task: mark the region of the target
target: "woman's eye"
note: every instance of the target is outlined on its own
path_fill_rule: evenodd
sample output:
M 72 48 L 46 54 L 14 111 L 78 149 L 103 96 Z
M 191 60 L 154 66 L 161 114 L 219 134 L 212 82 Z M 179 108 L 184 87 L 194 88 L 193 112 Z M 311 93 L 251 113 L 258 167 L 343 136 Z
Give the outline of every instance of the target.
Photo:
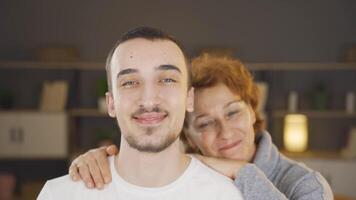
M 200 129 L 202 129 L 208 126 L 208 124 L 206 123 L 202 124 L 201 124 L 197 127 Z
M 214 122 L 210 121 L 209 122 L 205 122 L 198 125 L 198 129 L 202 130 L 205 129 L 212 127 L 214 124 Z
M 229 117 L 232 117 L 238 114 L 240 112 L 236 110 L 237 111 L 231 111 L 227 113 L 228 118 Z
M 177 82 L 177 81 L 171 78 L 163 78 L 165 79 L 161 79 L 160 82 L 163 83 L 173 83 Z

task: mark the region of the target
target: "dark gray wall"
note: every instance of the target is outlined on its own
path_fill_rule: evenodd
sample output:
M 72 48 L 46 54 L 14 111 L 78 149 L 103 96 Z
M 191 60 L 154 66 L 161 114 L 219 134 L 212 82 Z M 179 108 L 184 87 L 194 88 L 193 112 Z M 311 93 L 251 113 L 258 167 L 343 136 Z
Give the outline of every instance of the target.
M 34 49 L 48 45 L 69 45 L 79 49 L 83 60 L 92 61 L 103 61 L 111 47 L 121 33 L 135 26 L 144 25 L 159 27 L 171 33 L 184 43 L 190 55 L 197 55 L 200 49 L 206 47 L 224 47 L 236 49 L 236 55 L 244 61 L 266 62 L 275 61 L 283 62 L 304 61 L 339 61 L 344 48 L 356 44 L 356 0 L 332 0 L 295 1 L 281 0 L 259 1 L 255 0 L 245 1 L 232 0 L 228 1 L 198 0 L 191 1 L 183 0 L 178 1 L 138 0 L 96 0 L 74 1 L 34 0 L 28 1 L 0 0 L 0 59 L 31 59 Z M 10 88 L 15 95 L 15 108 L 38 108 L 41 85 L 44 80 L 67 79 L 71 84 L 68 107 L 96 107 L 95 85 L 97 79 L 105 76 L 104 72 L 67 72 L 32 70 L 13 71 L 3 68 L 0 72 L 0 88 Z M 307 93 L 320 81 L 328 87 L 331 97 L 329 109 L 343 109 L 345 92 L 355 90 L 355 72 L 293 72 L 256 73 L 258 80 L 267 80 L 271 86 L 267 108 L 269 112 L 275 109 L 285 109 L 288 92 L 293 89 L 300 93 L 301 109 L 310 109 L 310 100 Z M 311 142 L 316 149 L 339 148 L 344 145 L 349 126 L 355 124 L 347 122 L 337 122 L 333 129 L 327 128 L 331 137 L 327 137 L 322 125 L 316 126 Z M 80 145 L 88 149 L 95 137 L 95 130 L 100 126 L 106 127 L 106 122 L 92 123 L 92 119 L 80 119 L 78 129 L 80 138 L 84 138 Z M 270 127 L 277 144 L 281 145 L 281 123 L 280 126 Z M 331 135 L 340 132 L 337 140 Z
M 185 44 L 190 55 L 196 55 L 202 47 L 227 47 L 237 49 L 236 55 L 246 61 L 335 61 L 340 60 L 343 49 L 356 43 L 356 0 L 317 0 L 309 1 L 273 0 L 267 1 L 253 0 L 245 1 L 231 0 L 227 1 L 201 0 L 190 1 L 186 0 L 173 1 L 161 0 L 107 0 L 103 1 L 93 0 L 77 1 L 63 0 L 59 1 L 37 0 L 26 1 L 0 0 L 0 59 L 30 59 L 32 50 L 43 45 L 71 45 L 79 49 L 83 60 L 96 61 L 103 61 L 111 47 L 121 33 L 133 27 L 140 25 L 147 25 L 161 28 L 174 35 Z

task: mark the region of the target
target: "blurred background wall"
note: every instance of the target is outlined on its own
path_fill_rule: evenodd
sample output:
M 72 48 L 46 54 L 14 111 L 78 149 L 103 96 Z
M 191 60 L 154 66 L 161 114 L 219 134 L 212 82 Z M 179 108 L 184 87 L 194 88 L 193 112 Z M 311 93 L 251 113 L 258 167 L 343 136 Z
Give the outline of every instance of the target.
M 94 0 L 80 1 L 51 1 L 41 0 L 21 1 L 1 0 L 0 5 L 0 59 L 26 59 L 31 58 L 31 51 L 41 45 L 58 44 L 67 44 L 80 49 L 80 53 L 83 60 L 96 61 L 103 61 L 111 47 L 121 33 L 133 27 L 144 25 L 162 28 L 175 36 L 185 44 L 189 54 L 196 55 L 202 47 L 227 47 L 236 49 L 236 55 L 244 61 L 258 61 L 262 62 L 277 61 L 335 61 L 340 60 L 344 48 L 356 43 L 356 2 L 352 0 L 338 0 L 290 1 L 280 0 L 260 1 L 256 0 L 246 1 L 239 1 L 225 0 L 221 1 L 207 0 L 187 1 L 189 0 L 171 1 L 157 0 L 149 1 L 127 0 L 114 0 L 98 1 Z
M 356 126 L 356 114 L 345 114 L 345 95 L 349 92 L 356 94 L 356 58 L 350 63 L 344 63 L 347 52 L 356 45 L 356 0 L 328 0 L 298 1 L 274 0 L 267 1 L 215 0 L 176 1 L 152 0 L 147 1 L 129 0 L 111 0 L 99 1 L 95 0 L 75 1 L 63 0 L 59 1 L 37 0 L 18 1 L 10 0 L 0 0 L 0 89 L 7 89 L 13 96 L 13 107 L 9 110 L 0 109 L 0 120 L 7 119 L 11 112 L 14 116 L 22 115 L 23 110 L 32 110 L 29 115 L 43 115 L 44 120 L 49 117 L 38 111 L 44 81 L 65 80 L 68 84 L 68 100 L 64 110 L 64 115 L 68 116 L 68 131 L 63 134 L 68 137 L 68 144 L 61 150 L 69 152 L 63 157 L 34 155 L 30 153 L 26 156 L 10 156 L 4 152 L 0 159 L 0 180 L 16 181 L 16 194 L 23 199 L 34 199 L 45 180 L 65 174 L 71 157 L 82 151 L 98 146 L 98 139 L 114 134 L 113 140 L 117 143 L 120 136 L 115 122 L 104 113 L 98 111 L 98 87 L 105 78 L 104 61 L 110 49 L 121 34 L 131 28 L 139 26 L 153 26 L 164 30 L 173 35 L 182 42 L 190 56 L 197 56 L 202 49 L 217 48 L 227 49 L 249 66 L 253 63 L 261 63 L 255 68 L 251 67 L 256 80 L 266 82 L 269 86 L 266 108 L 268 127 L 277 146 L 282 149 L 283 118 L 287 113 L 288 96 L 292 90 L 298 92 L 299 108 L 305 111 L 309 119 L 309 153 L 291 156 L 306 162 L 312 167 L 321 171 L 338 194 L 356 198 L 354 187 L 356 179 L 352 175 L 356 169 L 355 159 L 345 159 L 338 154 L 347 145 L 351 129 Z M 78 63 L 69 67 L 59 62 L 50 64 L 38 60 L 38 50 L 45 47 L 65 47 L 76 50 L 79 55 L 77 59 Z M 328 104 L 316 112 L 310 97 L 320 85 L 324 87 L 328 96 Z M 52 140 L 39 137 L 38 141 L 45 143 Z M 324 152 L 320 155 L 313 154 L 314 150 Z M 267 66 L 278 66 L 276 71 Z M 3 120 L 0 127 L 9 124 Z M 88 70 L 88 66 L 94 66 L 94 70 Z M 41 128 L 49 131 L 54 127 Z M 37 147 L 45 146 L 40 143 Z

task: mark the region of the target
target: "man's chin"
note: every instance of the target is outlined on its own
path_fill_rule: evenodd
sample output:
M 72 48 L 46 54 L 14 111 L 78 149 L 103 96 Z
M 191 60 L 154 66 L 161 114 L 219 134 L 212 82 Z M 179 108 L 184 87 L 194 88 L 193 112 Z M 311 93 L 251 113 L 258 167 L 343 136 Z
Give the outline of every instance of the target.
M 140 144 L 132 143 L 128 142 L 131 147 L 141 152 L 146 153 L 158 153 L 163 151 L 169 147 L 173 142 L 172 143 L 156 144 Z
M 139 145 L 137 146 L 130 146 L 132 147 L 139 151 L 139 152 L 146 153 L 159 153 L 163 151 L 167 148 L 169 147 L 167 146 L 161 146 L 145 145 L 147 146 L 143 145 Z
M 150 153 L 158 153 L 163 151 L 173 144 L 178 138 L 180 136 L 169 135 L 171 136 L 167 137 L 162 141 L 158 143 L 147 142 L 143 143 L 142 142 L 140 143 L 137 138 L 130 136 L 126 137 L 126 140 L 127 142 L 130 146 L 131 147 L 141 152 Z M 145 134 L 148 135 L 150 134 Z

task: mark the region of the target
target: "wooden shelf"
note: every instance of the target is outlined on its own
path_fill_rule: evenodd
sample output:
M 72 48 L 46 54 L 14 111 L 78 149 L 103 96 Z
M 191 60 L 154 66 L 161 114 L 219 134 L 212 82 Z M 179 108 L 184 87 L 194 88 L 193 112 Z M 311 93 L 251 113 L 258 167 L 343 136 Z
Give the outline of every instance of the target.
M 298 153 L 289 152 L 285 150 L 281 150 L 280 152 L 290 158 L 295 159 L 347 159 L 343 157 L 340 151 L 309 151 Z
M 280 62 L 275 63 L 246 63 L 246 67 L 249 69 L 253 71 L 272 71 L 303 70 L 356 70 L 356 62 L 354 63 L 341 62 L 327 63 L 321 63 L 313 62 L 307 63 L 297 62 L 293 63 L 289 62 L 284 63 L 282 62 Z
M 29 61 L 0 61 L 0 68 L 17 69 L 43 69 L 64 70 L 74 70 L 72 69 L 81 70 L 105 70 L 105 63 L 97 62 L 49 62 Z
M 305 62 L 275 62 L 273 63 L 245 63 L 247 68 L 253 71 L 260 71 L 297 70 L 356 70 L 356 63 L 339 62 L 329 63 L 309 62 L 303 63 Z M 75 69 L 80 70 L 105 70 L 105 62 L 52 62 L 30 61 L 0 61 L 0 68 L 4 68 L 17 69 L 21 68 L 24 69 L 44 69 L 67 70 L 71 70 Z
M 63 111 L 61 112 L 67 112 L 69 116 L 78 117 L 109 117 L 109 116 L 106 112 L 102 112 L 95 108 L 75 108 L 71 109 Z M 11 113 L 15 112 L 20 113 L 32 112 L 47 113 L 62 113 L 60 112 L 49 112 L 43 111 L 36 109 L 20 109 L 2 110 L 0 108 L 0 112 L 3 113 Z
M 74 108 L 76 109 L 71 109 L 68 111 L 69 115 L 69 116 L 76 117 L 105 117 L 109 118 L 109 116 L 106 112 L 102 112 L 95 108 Z
M 344 119 L 351 118 L 349 119 L 356 118 L 356 113 L 346 113 L 345 111 L 341 110 L 333 110 L 323 111 L 305 110 L 301 110 L 296 113 L 301 114 L 303 114 L 310 118 L 318 118 L 333 119 L 337 118 Z M 284 110 L 280 110 L 278 111 L 273 111 L 272 113 L 272 117 L 276 118 L 280 118 L 283 117 L 288 114 L 294 114 Z
M 12 108 L 10 109 L 0 109 L 0 112 L 3 113 L 16 113 L 14 112 L 19 113 L 33 113 L 33 112 L 45 114 L 53 114 L 64 113 L 68 111 L 63 110 L 65 111 L 43 111 L 39 109 L 19 108 Z

